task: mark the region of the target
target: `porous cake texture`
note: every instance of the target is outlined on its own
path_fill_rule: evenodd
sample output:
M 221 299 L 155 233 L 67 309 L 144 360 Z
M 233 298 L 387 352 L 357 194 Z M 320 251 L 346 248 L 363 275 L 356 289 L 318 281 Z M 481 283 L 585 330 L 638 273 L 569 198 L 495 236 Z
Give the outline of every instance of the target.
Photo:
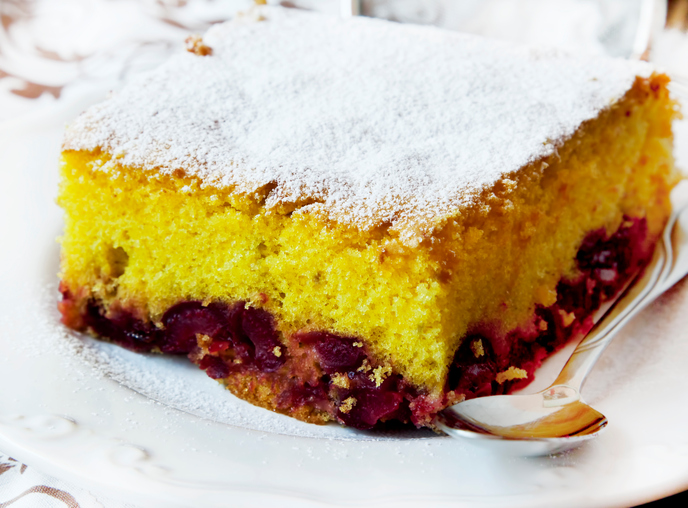
M 335 420 L 366 429 L 392 419 L 430 426 L 436 411 L 465 397 L 503 392 L 528 382 L 544 357 L 591 326 L 590 315 L 646 262 L 670 211 L 668 195 L 678 178 L 673 166 L 671 122 L 678 112 L 666 89 L 668 79 L 645 64 L 609 59 L 582 59 L 558 52 L 521 48 L 428 27 L 417 27 L 364 18 L 342 19 L 278 8 L 262 8 L 254 20 L 217 25 L 185 51 L 78 117 L 67 129 L 63 148 L 59 202 L 66 212 L 62 243 L 62 313 L 66 324 L 139 351 L 184 354 L 243 399 L 313 422 Z

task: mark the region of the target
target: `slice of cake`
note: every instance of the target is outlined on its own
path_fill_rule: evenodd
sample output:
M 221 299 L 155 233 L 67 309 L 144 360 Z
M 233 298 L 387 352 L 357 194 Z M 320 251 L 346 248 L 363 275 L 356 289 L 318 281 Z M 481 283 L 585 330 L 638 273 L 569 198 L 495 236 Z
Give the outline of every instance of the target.
M 670 211 L 668 196 L 678 177 L 673 167 L 671 121 L 678 114 L 666 88 L 668 79 L 641 63 L 601 59 L 580 59 L 561 53 L 521 48 L 428 27 L 406 26 L 368 18 L 340 19 L 277 8 L 264 8 L 256 18 L 216 26 L 167 63 L 81 115 L 68 128 L 63 148 L 59 202 L 65 211 L 60 308 L 65 324 L 136 351 L 184 355 L 242 399 L 311 422 L 337 421 L 365 430 L 393 420 L 429 426 L 438 410 L 465 398 L 505 392 L 529 382 L 544 357 L 591 327 L 591 314 L 645 264 Z

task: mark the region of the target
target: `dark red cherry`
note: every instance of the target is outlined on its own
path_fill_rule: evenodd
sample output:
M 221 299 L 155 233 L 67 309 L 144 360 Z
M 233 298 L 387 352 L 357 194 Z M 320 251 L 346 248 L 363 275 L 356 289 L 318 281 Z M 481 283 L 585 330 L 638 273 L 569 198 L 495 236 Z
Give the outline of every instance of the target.
M 208 306 L 204 307 L 200 302 L 183 302 L 172 307 L 165 313 L 162 320 L 164 325 L 164 336 L 159 347 L 163 353 L 185 354 L 190 352 L 196 345 L 196 335 L 200 334 L 212 337 L 222 330 L 224 324 L 221 314 L 213 307 Z
M 271 314 L 264 310 L 249 307 L 244 309 L 242 319 L 242 327 L 243 331 L 255 348 L 255 364 L 262 372 L 273 372 L 283 365 L 286 360 L 286 348 L 279 342 L 277 333 L 274 328 Z
M 354 370 L 361 366 L 365 355 L 362 347 L 358 347 L 353 344 L 357 341 L 352 338 L 348 338 L 324 332 L 310 332 L 300 336 L 299 339 L 305 343 L 313 343 L 320 360 L 320 364 L 323 370 L 329 374 Z
M 340 411 L 338 413 L 339 418 L 347 425 L 364 430 L 373 428 L 378 421 L 394 414 L 400 407 L 404 397 L 399 392 L 387 391 L 376 389 L 364 388 L 351 391 L 349 396 L 355 398 L 356 401 L 348 412 L 344 413 Z
M 216 340 L 211 343 L 208 347 L 208 351 L 211 353 L 216 353 L 225 351 L 231 347 L 231 342 L 227 340 Z
M 205 370 L 208 376 L 214 379 L 223 379 L 229 376 L 230 370 L 229 366 L 220 358 L 212 355 L 205 355 L 199 363 L 199 367 L 203 370 Z
M 159 335 L 157 330 L 141 321 L 133 317 L 131 313 L 124 311 L 118 312 L 115 316 L 108 318 L 103 315 L 103 310 L 91 300 L 87 306 L 86 312 L 83 317 L 85 324 L 94 330 L 94 332 L 103 337 L 107 337 L 113 342 L 133 351 L 140 352 L 149 352 L 154 347 Z
M 290 393 L 292 405 L 296 407 L 302 406 L 308 404 L 316 404 L 328 401 L 328 395 L 324 385 L 320 382 L 315 386 L 306 383 L 292 388 Z

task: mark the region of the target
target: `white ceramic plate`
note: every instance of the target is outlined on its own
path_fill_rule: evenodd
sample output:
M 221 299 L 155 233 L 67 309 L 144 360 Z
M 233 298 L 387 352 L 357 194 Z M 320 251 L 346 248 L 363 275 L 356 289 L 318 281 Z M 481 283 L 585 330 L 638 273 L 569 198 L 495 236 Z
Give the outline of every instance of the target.
M 10 126 L 0 132 L 0 434 L 0 450 L 46 473 L 142 506 L 267 507 L 350 506 L 360 507 L 463 506 L 557 507 L 631 506 L 688 488 L 688 392 L 684 389 L 688 356 L 688 286 L 683 283 L 644 312 L 609 349 L 587 383 L 583 396 L 611 420 L 607 432 L 580 450 L 556 457 L 527 459 L 504 456 L 427 432 L 379 435 L 361 433 L 336 426 L 314 427 L 256 408 L 235 399 L 202 372 L 182 361 L 135 354 L 71 333 L 59 325 L 55 304 L 59 248 L 55 241 L 61 229 L 60 211 L 53 202 L 57 186 L 56 164 L 63 124 L 81 105 Z M 545 373 L 535 382 L 546 383 Z

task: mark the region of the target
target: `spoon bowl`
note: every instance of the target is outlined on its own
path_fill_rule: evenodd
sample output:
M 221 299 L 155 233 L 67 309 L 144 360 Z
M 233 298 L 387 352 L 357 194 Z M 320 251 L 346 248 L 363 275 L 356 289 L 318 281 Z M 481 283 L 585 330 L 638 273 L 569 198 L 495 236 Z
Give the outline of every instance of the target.
M 502 442 L 494 444 L 504 449 L 508 448 L 519 455 L 540 455 L 560 452 L 579 446 L 582 442 L 595 437 L 606 427 L 608 420 L 603 414 L 581 401 L 577 390 L 565 385 L 557 385 L 537 393 L 526 395 L 505 395 L 472 399 L 442 412 L 439 416 L 437 422 L 444 432 L 454 437 L 477 440 L 483 445 L 485 440 L 496 439 Z

